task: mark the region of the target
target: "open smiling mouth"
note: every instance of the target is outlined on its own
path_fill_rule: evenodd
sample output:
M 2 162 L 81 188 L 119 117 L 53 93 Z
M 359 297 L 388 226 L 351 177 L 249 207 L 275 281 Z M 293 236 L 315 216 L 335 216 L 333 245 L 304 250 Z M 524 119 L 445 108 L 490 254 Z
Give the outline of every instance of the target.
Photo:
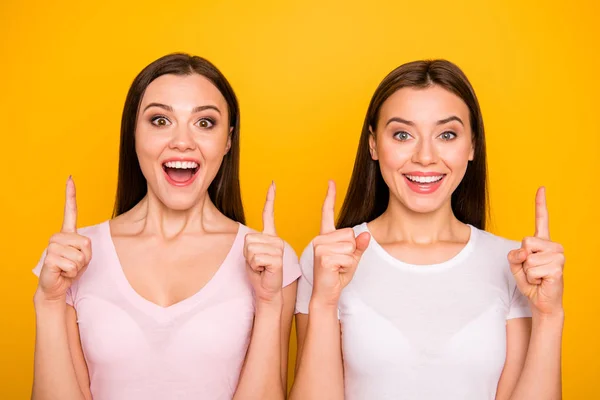
M 446 176 L 446 174 L 427 175 L 428 176 L 420 175 L 403 174 L 404 177 L 410 189 L 417 193 L 426 194 L 432 193 L 440 187 L 443 180 Z
M 199 168 L 199 164 L 194 161 L 170 161 L 163 163 L 162 167 L 168 182 L 176 186 L 186 186 L 192 183 L 197 175 Z

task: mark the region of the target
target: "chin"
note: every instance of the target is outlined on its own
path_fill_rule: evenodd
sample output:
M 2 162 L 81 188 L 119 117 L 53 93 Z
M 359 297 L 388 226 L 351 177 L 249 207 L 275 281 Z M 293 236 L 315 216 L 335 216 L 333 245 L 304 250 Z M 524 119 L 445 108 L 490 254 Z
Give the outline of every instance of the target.
M 436 212 L 443 207 L 450 195 L 446 196 L 439 192 L 425 195 L 414 194 L 409 188 L 406 192 L 395 193 L 396 197 L 401 204 L 410 211 L 414 213 L 425 214 Z
M 173 199 L 168 200 L 170 201 L 164 201 L 163 203 L 168 210 L 179 211 L 186 211 L 191 209 L 195 207 L 198 203 L 199 202 L 191 201 L 191 199 L 183 199 L 179 200 Z
M 170 190 L 163 191 L 155 194 L 158 199 L 167 209 L 175 211 L 186 211 L 192 209 L 198 205 L 201 198 L 196 191 L 185 193 L 179 192 L 181 193 L 174 192 Z
M 412 212 L 422 214 L 429 214 L 434 212 L 438 210 L 442 207 L 442 203 L 438 201 L 422 201 L 413 199 L 408 201 L 402 201 L 407 208 Z

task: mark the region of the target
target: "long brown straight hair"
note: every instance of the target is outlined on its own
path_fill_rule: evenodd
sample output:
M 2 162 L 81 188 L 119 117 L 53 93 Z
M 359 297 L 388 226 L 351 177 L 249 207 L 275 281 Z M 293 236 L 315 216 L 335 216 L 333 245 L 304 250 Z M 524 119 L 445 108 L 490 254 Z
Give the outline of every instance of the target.
M 451 204 L 454 215 L 462 222 L 470 224 L 480 229 L 485 229 L 488 209 L 487 172 L 486 151 L 483 119 L 475 92 L 466 76 L 457 65 L 445 60 L 431 60 L 427 61 L 416 61 L 401 65 L 386 76 L 376 90 L 370 102 L 363 126 L 350 184 L 337 223 L 337 228 L 345 228 L 371 221 L 379 216 L 387 209 L 390 193 L 380 171 L 379 162 L 372 159 L 369 150 L 369 137 L 376 129 L 380 110 L 385 101 L 395 92 L 405 87 L 424 88 L 437 85 L 460 97 L 468 105 L 474 150 L 474 159 L 469 162 L 465 175 L 451 197 Z
M 128 92 L 122 114 L 118 179 L 116 199 L 114 207 L 113 216 L 117 216 L 133 208 L 147 193 L 147 182 L 141 171 L 135 148 L 135 132 L 139 107 L 146 89 L 150 83 L 159 77 L 166 74 L 183 75 L 199 74 L 205 77 L 213 83 L 224 97 L 228 107 L 229 125 L 231 129 L 231 148 L 224 157 L 218 172 L 208 189 L 209 197 L 219 211 L 229 218 L 240 223 L 245 224 L 245 219 L 239 181 L 239 164 L 240 148 L 239 144 L 240 126 L 240 112 L 237 98 L 230 84 L 221 72 L 211 63 L 203 58 L 182 53 L 174 53 L 160 58 L 147 66 L 136 76 Z

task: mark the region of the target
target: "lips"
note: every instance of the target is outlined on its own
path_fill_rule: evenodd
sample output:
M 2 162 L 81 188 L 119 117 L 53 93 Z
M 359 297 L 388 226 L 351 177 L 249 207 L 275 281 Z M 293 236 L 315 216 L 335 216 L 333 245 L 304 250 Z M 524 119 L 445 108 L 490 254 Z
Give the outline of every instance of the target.
M 428 172 L 430 173 L 410 172 L 412 173 L 402 174 L 407 183 L 408 187 L 416 193 L 421 194 L 430 194 L 436 191 L 441 185 L 443 181 L 447 174 L 435 173 Z
M 195 179 L 199 170 L 199 162 L 192 160 L 169 160 L 161 164 L 166 178 L 169 183 L 175 186 L 181 187 L 190 185 Z

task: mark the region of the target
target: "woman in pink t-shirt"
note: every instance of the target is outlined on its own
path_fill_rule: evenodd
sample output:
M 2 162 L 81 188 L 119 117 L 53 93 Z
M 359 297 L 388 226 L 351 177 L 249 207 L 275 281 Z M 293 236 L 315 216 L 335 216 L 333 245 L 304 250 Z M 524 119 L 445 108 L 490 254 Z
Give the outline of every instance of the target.
M 233 90 L 219 70 L 203 58 L 174 53 L 152 62 L 136 77 L 128 93 L 122 117 L 118 184 L 114 218 L 98 225 L 76 230 L 77 209 L 73 179 L 68 179 L 62 231 L 54 235 L 34 272 L 40 277 L 34 300 L 37 321 L 33 399 L 149 400 L 154 399 L 282 399 L 285 393 L 288 343 L 300 270 L 294 250 L 276 235 L 274 220 L 275 184 L 269 188 L 263 214 L 263 233 L 246 228 L 239 186 L 239 106 Z

